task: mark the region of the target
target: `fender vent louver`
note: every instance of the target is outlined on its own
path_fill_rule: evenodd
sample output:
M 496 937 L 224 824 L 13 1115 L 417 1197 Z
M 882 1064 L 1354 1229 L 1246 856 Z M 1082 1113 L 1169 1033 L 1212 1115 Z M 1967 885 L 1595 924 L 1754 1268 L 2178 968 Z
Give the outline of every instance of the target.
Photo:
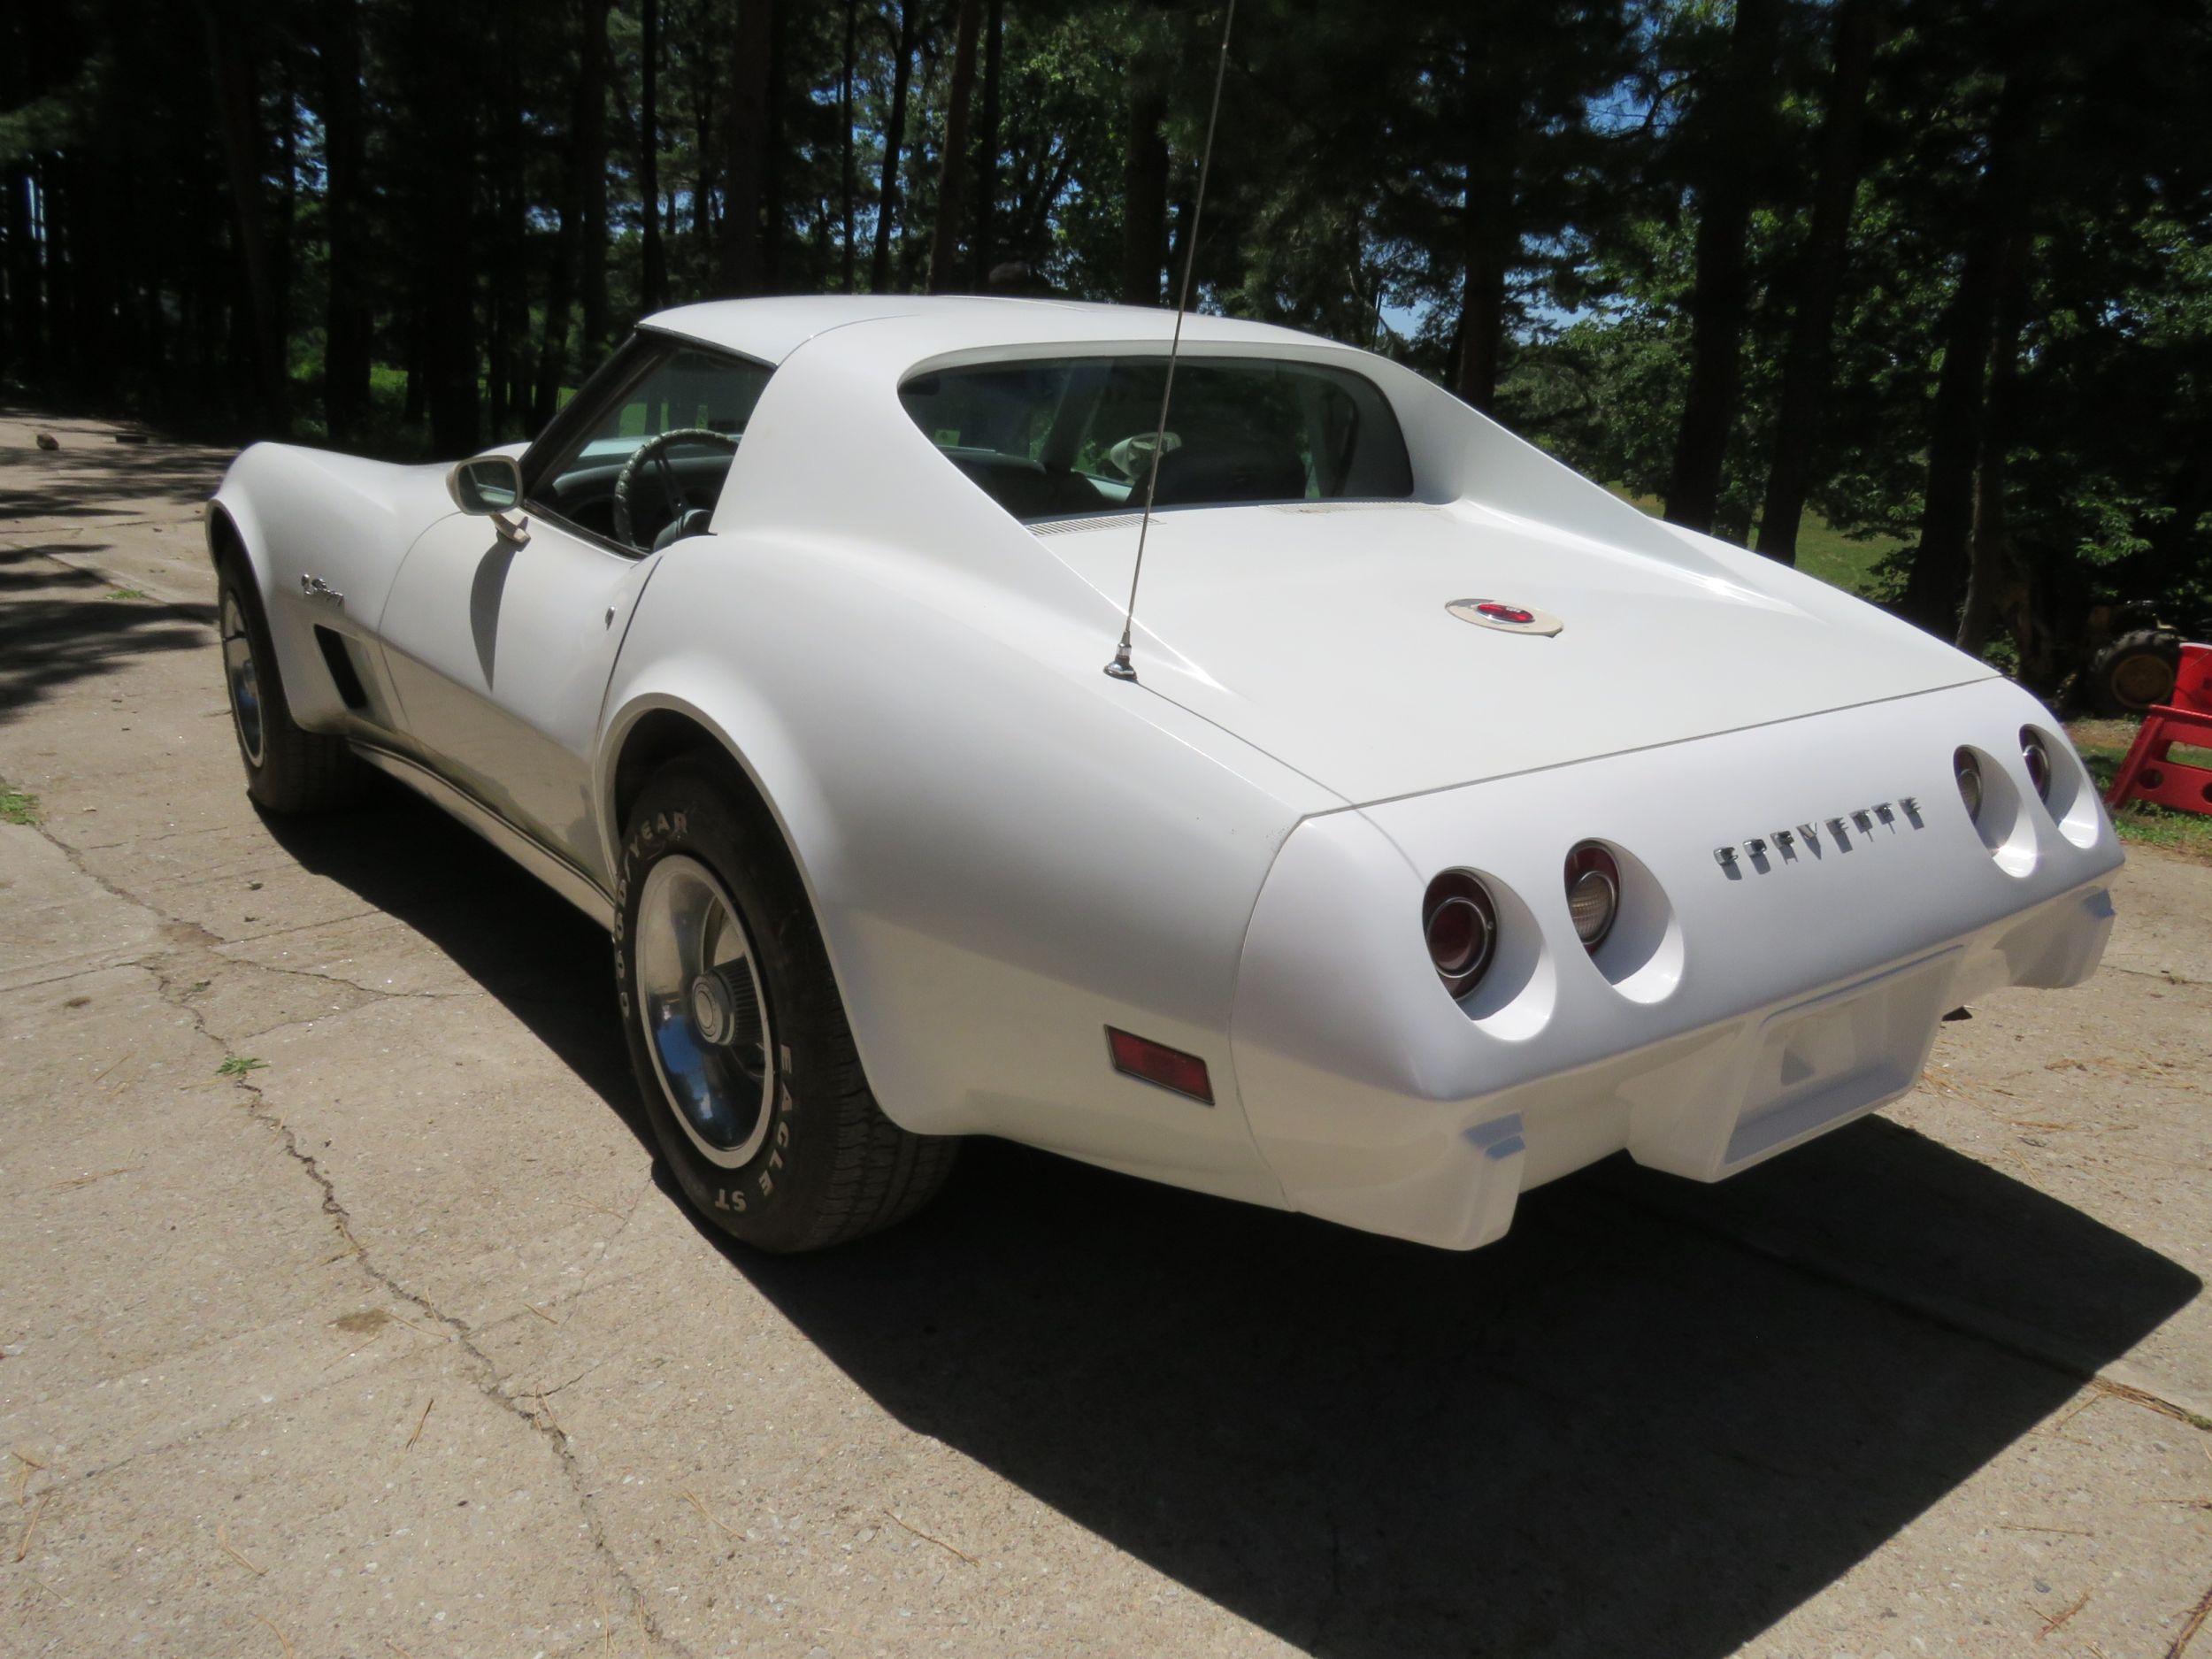
M 367 696 L 345 638 L 331 628 L 319 625 L 314 627 L 315 637 L 339 695 L 347 709 L 358 710 L 366 707 Z
M 1141 515 L 1137 513 L 1123 513 L 1033 522 L 1026 526 L 1036 536 L 1048 536 L 1133 526 L 1140 523 Z

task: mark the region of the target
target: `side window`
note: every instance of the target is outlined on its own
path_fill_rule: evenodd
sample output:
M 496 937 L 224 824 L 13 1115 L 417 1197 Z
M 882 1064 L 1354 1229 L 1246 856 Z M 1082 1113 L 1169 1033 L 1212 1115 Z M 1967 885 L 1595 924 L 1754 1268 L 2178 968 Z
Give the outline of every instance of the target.
M 705 530 L 770 371 L 764 366 L 697 349 L 674 349 L 657 357 L 592 416 L 581 434 L 541 477 L 534 495 L 545 507 L 572 523 L 639 552 Z

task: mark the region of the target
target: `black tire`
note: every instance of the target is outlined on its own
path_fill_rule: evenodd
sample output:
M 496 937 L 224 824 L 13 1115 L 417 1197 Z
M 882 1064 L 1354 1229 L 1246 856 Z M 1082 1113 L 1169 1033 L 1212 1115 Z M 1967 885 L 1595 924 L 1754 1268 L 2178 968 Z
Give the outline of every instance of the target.
M 896 1224 L 933 1197 L 951 1170 L 959 1139 L 910 1134 L 884 1116 L 869 1089 L 810 902 L 774 824 L 709 758 L 685 757 L 671 762 L 648 780 L 626 823 L 616 895 L 615 965 L 622 1018 L 637 1080 L 658 1144 L 687 1197 L 709 1221 L 749 1246 L 780 1254 L 824 1248 Z M 733 1166 L 711 1160 L 695 1145 L 659 1074 L 642 1010 L 639 943 L 640 910 L 654 865 L 680 855 L 707 867 L 744 924 L 772 1033 L 773 1101 L 765 1137 L 749 1159 Z
M 219 562 L 218 627 L 224 637 L 226 693 L 251 799 L 267 811 L 286 815 L 323 812 L 350 805 L 362 796 L 370 772 L 340 736 L 304 731 L 292 719 L 262 601 L 250 572 L 239 557 L 231 553 Z M 250 655 L 257 696 L 259 753 L 256 754 L 251 721 L 231 668 L 233 607 Z
M 2094 655 L 2085 675 L 2085 696 L 2093 710 L 2107 717 L 2142 713 L 2154 704 L 2170 700 L 2180 661 L 2180 637 L 2168 629 L 2136 629 L 2117 637 Z M 2163 690 L 2155 689 L 2162 680 Z

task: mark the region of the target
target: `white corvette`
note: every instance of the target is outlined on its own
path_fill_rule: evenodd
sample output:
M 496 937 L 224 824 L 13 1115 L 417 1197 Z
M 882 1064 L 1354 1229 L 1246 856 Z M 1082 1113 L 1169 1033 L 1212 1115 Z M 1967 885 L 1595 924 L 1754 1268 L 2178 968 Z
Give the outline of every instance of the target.
M 709 303 L 652 317 L 534 443 L 435 468 L 261 444 L 238 458 L 209 511 L 228 685 L 252 797 L 278 812 L 338 804 L 373 766 L 425 793 L 610 927 L 626 1029 L 660 1144 L 694 1202 L 739 1237 L 772 1250 L 824 1246 L 900 1218 L 937 1187 L 961 1135 L 994 1133 L 1158 1179 L 1457 1249 L 1498 1239 L 1522 1192 L 1614 1152 L 1700 1180 L 1726 1176 L 1876 1108 L 1914 1083 L 1943 1014 L 1999 985 L 2071 986 L 2102 954 L 2119 847 L 2079 761 L 2042 706 L 1983 664 L 1801 573 L 1646 517 L 1387 360 L 1269 326 L 1187 318 L 1165 437 L 1155 441 L 1172 314 L 1036 301 L 882 298 Z M 1160 457 L 1128 677 L 1103 672 L 1120 634 L 1153 449 Z

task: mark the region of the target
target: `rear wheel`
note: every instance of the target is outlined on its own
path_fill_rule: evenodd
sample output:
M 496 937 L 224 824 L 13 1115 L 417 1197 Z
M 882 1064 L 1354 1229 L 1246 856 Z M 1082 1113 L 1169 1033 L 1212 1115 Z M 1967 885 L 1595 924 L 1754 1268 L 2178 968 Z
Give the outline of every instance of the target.
M 656 1138 L 689 1198 L 717 1225 L 751 1246 L 782 1253 L 825 1248 L 895 1224 L 917 1210 L 943 1184 L 958 1140 L 910 1134 L 885 1117 L 869 1091 L 810 906 L 775 826 L 710 763 L 688 757 L 672 762 L 648 782 L 627 821 L 618 881 L 615 966 L 626 1037 Z
M 360 796 L 368 772 L 341 737 L 303 730 L 292 719 L 263 607 L 250 572 L 236 557 L 226 557 L 219 566 L 218 611 L 227 690 L 250 795 L 262 808 L 282 814 L 323 811 L 349 804 Z

